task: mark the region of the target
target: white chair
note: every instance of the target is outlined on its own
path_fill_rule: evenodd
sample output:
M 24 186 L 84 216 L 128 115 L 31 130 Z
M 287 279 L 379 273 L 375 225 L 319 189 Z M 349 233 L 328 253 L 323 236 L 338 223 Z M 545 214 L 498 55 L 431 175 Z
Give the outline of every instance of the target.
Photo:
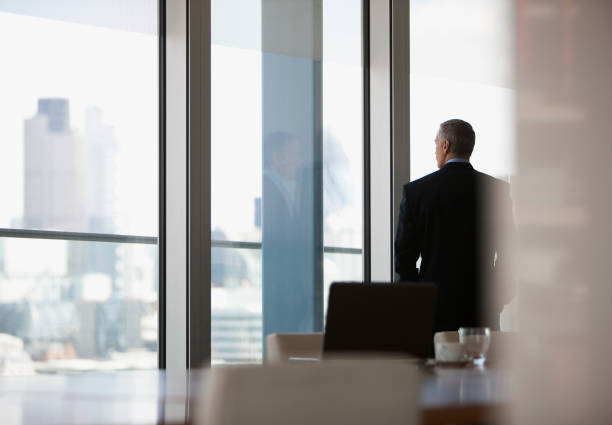
M 313 358 L 320 359 L 322 354 L 323 342 L 323 333 L 288 333 L 284 334 L 269 334 L 266 338 L 266 362 L 270 364 L 288 362 L 290 358 L 294 357 L 299 358 Z
M 437 343 L 459 343 L 459 336 L 458 331 L 444 331 L 440 332 L 436 332 L 434 335 L 434 344 Z
M 435 359 L 438 361 L 447 361 L 458 360 L 464 357 L 465 351 L 459 342 L 459 334 L 455 331 L 445 331 L 443 332 L 438 332 L 434 334 L 434 347 Z
M 195 424 L 218 425 L 368 425 L 374 424 L 397 425 L 416 425 L 418 417 L 419 387 L 419 372 L 411 363 L 396 361 L 349 360 L 260 366 L 243 366 L 215 367 L 211 369 L 203 392 L 201 404 L 196 404 Z

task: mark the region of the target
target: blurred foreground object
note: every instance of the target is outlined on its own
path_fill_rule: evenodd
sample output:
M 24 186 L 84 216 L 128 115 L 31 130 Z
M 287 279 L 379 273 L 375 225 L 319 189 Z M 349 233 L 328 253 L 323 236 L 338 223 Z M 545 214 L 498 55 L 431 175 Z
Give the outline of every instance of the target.
M 515 2 L 516 20 L 518 180 L 517 214 L 520 244 L 519 318 L 521 339 L 520 371 L 516 424 L 585 424 L 610 423 L 612 340 L 609 336 L 612 319 L 611 253 L 612 249 L 612 193 L 609 188 L 612 181 L 612 144 L 610 140 L 610 117 L 612 113 L 612 3 L 608 0 L 573 0 L 557 1 L 526 0 Z
M 292 365 L 219 367 L 211 369 L 201 405 L 196 408 L 196 423 L 210 425 L 312 425 L 369 425 L 378 423 L 392 425 L 413 425 L 417 424 L 419 393 L 419 377 L 417 369 L 407 362 L 392 360 L 352 360 L 346 361 L 330 361 Z

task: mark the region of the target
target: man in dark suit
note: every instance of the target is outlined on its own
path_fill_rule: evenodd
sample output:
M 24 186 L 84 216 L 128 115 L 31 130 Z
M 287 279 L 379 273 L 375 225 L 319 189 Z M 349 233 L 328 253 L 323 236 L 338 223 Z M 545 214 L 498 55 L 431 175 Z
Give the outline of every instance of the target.
M 283 132 L 274 132 L 264 137 L 263 163 L 264 167 L 262 208 L 263 212 L 262 233 L 263 317 L 264 336 L 271 333 L 310 332 L 315 331 L 315 289 L 314 268 L 309 266 L 314 252 L 312 238 L 314 234 L 312 219 L 313 203 L 307 196 L 310 180 L 304 166 L 302 147 L 296 137 L 291 134 Z
M 475 170 L 469 162 L 475 143 L 475 134 L 470 124 L 462 120 L 454 119 L 442 123 L 435 140 L 436 148 L 435 153 L 439 170 L 404 186 L 395 244 L 395 269 L 402 281 L 423 281 L 434 282 L 438 288 L 438 299 L 434 331 L 455 330 L 462 326 L 488 326 L 496 330 L 499 326 L 499 315 L 505 302 L 509 301 L 509 291 L 502 288 L 501 281 L 508 276 L 509 239 L 513 229 L 509 184 Z M 421 257 L 420 269 L 416 269 L 416 262 Z M 499 272 L 503 267 L 505 276 L 500 276 Z

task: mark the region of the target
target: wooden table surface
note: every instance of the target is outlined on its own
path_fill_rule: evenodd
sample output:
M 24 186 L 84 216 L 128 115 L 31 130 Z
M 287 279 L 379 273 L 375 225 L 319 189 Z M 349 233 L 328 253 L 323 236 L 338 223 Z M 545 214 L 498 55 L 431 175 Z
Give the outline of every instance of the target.
M 206 378 L 206 371 L 196 371 L 174 374 L 156 371 L 131 371 L 96 373 L 77 375 L 40 375 L 28 377 L 0 377 L 0 423 L 25 425 L 36 424 L 157 424 L 161 423 L 184 424 L 189 422 L 193 400 L 204 396 L 201 389 Z M 503 414 L 512 397 L 512 382 L 510 372 L 501 369 L 438 368 L 423 368 L 423 380 L 421 396 L 421 415 L 423 424 L 466 423 L 477 423 L 490 422 Z

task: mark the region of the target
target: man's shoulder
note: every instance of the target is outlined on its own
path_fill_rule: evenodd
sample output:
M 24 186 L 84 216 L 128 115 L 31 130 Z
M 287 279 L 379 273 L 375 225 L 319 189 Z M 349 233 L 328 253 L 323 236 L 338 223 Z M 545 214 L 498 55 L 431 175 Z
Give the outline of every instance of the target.
M 427 175 L 403 185 L 404 192 L 408 192 L 421 190 L 425 187 L 431 184 L 436 182 L 440 177 L 440 170 L 431 173 Z
M 503 180 L 481 172 L 477 172 L 478 177 L 477 182 L 478 189 L 482 196 L 492 200 L 497 203 L 504 204 L 511 201 L 511 195 L 510 184 Z
M 443 168 L 403 185 L 403 192 L 406 194 L 415 194 L 431 188 L 436 185 L 441 185 L 448 184 L 449 180 L 459 184 L 473 184 L 477 182 L 485 186 L 494 190 L 508 191 L 510 186 L 508 182 L 471 168 L 462 170 L 461 174 L 445 172 L 449 170 Z M 474 175 L 476 178 L 474 181 Z
M 476 171 L 477 176 L 480 181 L 491 186 L 493 186 L 500 189 L 508 189 L 510 185 L 509 184 L 509 183 L 501 179 L 497 178 L 485 173 L 478 171 Z

